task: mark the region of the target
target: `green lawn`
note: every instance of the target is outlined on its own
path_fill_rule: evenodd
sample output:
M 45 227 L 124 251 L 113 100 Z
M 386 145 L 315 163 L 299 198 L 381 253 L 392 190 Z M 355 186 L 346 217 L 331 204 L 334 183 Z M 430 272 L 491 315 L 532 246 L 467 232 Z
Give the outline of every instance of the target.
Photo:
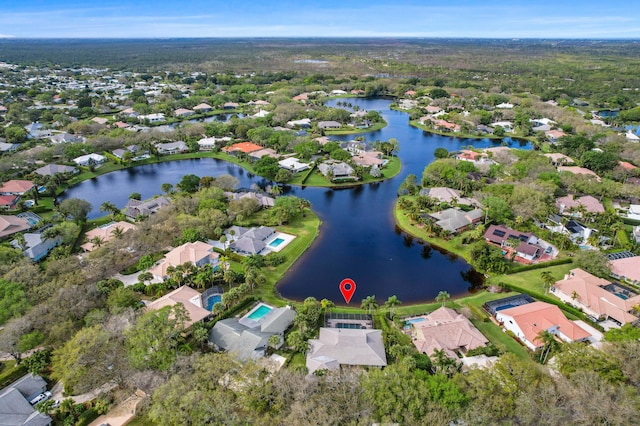
M 347 128 L 335 130 L 325 130 L 325 135 L 340 135 L 355 134 L 371 132 L 379 130 L 387 126 L 386 121 L 378 123 L 374 123 L 371 127 L 365 128 Z
M 541 277 L 541 272 L 548 271 L 556 280 L 561 280 L 570 270 L 575 268 L 574 264 L 570 263 L 560 265 L 552 266 L 545 268 L 537 269 L 506 275 L 498 275 L 490 276 L 487 280 L 487 284 L 496 284 L 501 282 L 519 287 L 525 290 L 530 294 L 534 295 L 545 295 L 545 290 L 543 285 L 543 281 Z
M 2 369 L 0 369 L 0 389 L 2 389 L 27 373 L 27 367 L 23 364 L 16 366 L 16 362 L 13 360 L 1 362 L 2 366 Z
M 283 306 L 288 302 L 280 296 L 276 289 L 276 284 L 284 275 L 294 263 L 311 244 L 318 234 L 321 222 L 318 216 L 310 210 L 306 209 L 304 217 L 300 217 L 291 223 L 286 225 L 276 227 L 277 230 L 286 233 L 296 235 L 296 238 L 283 249 L 280 253 L 286 257 L 286 261 L 274 268 L 265 268 L 265 275 L 267 279 L 267 283 L 258 290 L 257 296 L 267 303 L 271 303 L 277 306 Z
M 303 183 L 302 181 L 306 175 L 306 172 L 295 175 L 288 183 L 292 185 L 313 186 L 322 187 L 347 187 L 382 181 L 396 176 L 401 171 L 401 161 L 396 157 L 390 157 L 389 161 L 385 167 L 381 169 L 382 177 L 380 178 L 374 178 L 367 174 L 362 181 L 349 181 L 342 183 L 338 183 L 332 182 L 325 178 L 317 168 L 311 173 Z

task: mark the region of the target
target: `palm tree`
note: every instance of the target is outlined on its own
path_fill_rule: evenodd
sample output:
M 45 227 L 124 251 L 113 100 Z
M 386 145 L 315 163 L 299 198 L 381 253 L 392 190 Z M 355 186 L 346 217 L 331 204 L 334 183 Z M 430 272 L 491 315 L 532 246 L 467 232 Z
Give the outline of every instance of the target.
M 117 239 L 121 239 L 124 234 L 124 233 L 123 229 L 119 227 L 115 227 L 112 231 L 111 234 Z
M 149 272 L 144 272 L 138 275 L 138 277 L 139 282 L 143 283 L 149 282 L 153 280 L 153 275 Z
M 544 344 L 540 356 L 540 361 L 543 365 L 545 363 L 550 353 L 557 347 L 558 343 L 555 339 L 554 335 L 546 330 L 542 330 L 537 336 L 537 340 L 541 340 Z
M 397 297 L 396 295 L 391 295 L 384 304 L 385 308 L 389 309 L 390 320 L 391 318 L 393 321 L 395 307 L 396 307 L 402 303 Z
M 370 314 L 372 314 L 379 306 L 376 300 L 375 295 L 371 295 L 362 300 L 361 305 L 361 309 L 365 309 Z
M 447 300 L 451 298 L 450 294 L 446 291 L 440 291 L 437 296 L 436 299 L 437 302 L 441 302 L 442 303 L 442 307 L 444 307 Z
M 109 213 L 114 218 L 116 214 L 119 213 L 119 209 L 112 203 L 108 201 L 104 201 L 100 207 L 100 211 L 103 212 Z
M 101 245 L 105 243 L 105 241 L 102 237 L 98 236 L 96 236 L 92 238 L 88 241 L 94 246 L 97 247 L 101 247 Z
M 547 294 L 549 289 L 551 286 L 555 281 L 555 279 L 549 271 L 542 271 L 540 275 L 543 281 L 543 285 L 545 290 L 545 294 Z
M 335 303 L 326 298 L 321 300 L 321 305 L 322 309 L 326 312 L 330 312 L 335 306 Z

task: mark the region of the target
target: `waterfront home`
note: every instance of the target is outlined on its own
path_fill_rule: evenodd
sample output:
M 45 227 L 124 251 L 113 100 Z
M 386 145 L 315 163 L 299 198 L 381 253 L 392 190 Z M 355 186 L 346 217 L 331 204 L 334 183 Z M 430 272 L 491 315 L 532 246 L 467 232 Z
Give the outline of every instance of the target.
M 210 316 L 211 312 L 203 307 L 201 295 L 197 290 L 187 286 L 182 286 L 177 289 L 149 303 L 146 308 L 148 310 L 158 310 L 166 306 L 173 306 L 180 303 L 185 309 L 188 315 L 188 318 L 185 323 L 186 327 L 190 327 L 194 323 L 199 322 L 204 320 Z
M 440 202 L 445 202 L 450 204 L 467 205 L 471 205 L 475 206 L 479 205 L 479 202 L 473 198 L 469 198 L 463 197 L 461 191 L 452 188 L 444 187 L 434 187 L 430 188 L 421 188 L 419 192 L 419 196 L 424 196 L 436 199 Z
M 355 165 L 360 166 L 367 168 L 373 166 L 380 167 L 386 164 L 388 162 L 382 158 L 382 153 L 377 151 L 362 151 L 356 154 L 353 154 L 352 159 Z
M 271 337 L 275 335 L 279 337 L 279 344 L 275 347 L 281 347 L 284 341 L 284 333 L 293 323 L 297 313 L 289 306 L 275 308 L 261 302 L 242 318 L 229 318 L 218 321 L 211 330 L 209 336 L 209 342 L 218 348 L 228 352 L 237 359 L 243 361 L 258 359 L 264 357 Z
M 225 235 L 228 241 L 232 241 L 229 247 L 232 251 L 242 255 L 251 255 L 260 253 L 266 246 L 266 241 L 275 234 L 275 229 L 263 226 L 248 229 L 236 226 L 232 226 L 225 231 Z
M 318 124 L 318 128 L 321 129 L 327 130 L 328 129 L 340 129 L 342 126 L 342 124 L 336 121 L 320 121 Z
M 637 135 L 632 132 L 632 130 L 628 130 L 625 134 L 626 139 L 631 142 L 636 142 L 640 141 L 640 136 Z
M 264 194 L 259 192 L 251 191 L 240 191 L 238 192 L 224 192 L 224 195 L 230 200 L 251 199 L 255 199 L 259 203 L 262 208 L 266 208 L 273 207 L 275 203 L 275 199 Z
M 513 123 L 509 121 L 498 121 L 500 122 L 495 122 L 490 124 L 489 126 L 495 129 L 500 126 L 505 131 L 510 133 L 513 132 Z
M 247 154 L 256 151 L 263 149 L 263 147 L 259 145 L 249 142 L 240 142 L 242 143 L 237 143 L 227 147 L 221 149 L 223 151 L 234 155 L 239 152 Z
M 258 160 L 263 157 L 266 156 L 277 159 L 281 157 L 276 151 L 270 148 L 264 148 L 259 150 L 249 153 L 249 157 L 255 160 Z
M 512 255 L 514 261 L 522 263 L 531 263 L 535 261 L 540 260 L 544 257 L 553 258 L 557 251 L 554 247 L 539 239 L 534 234 L 527 232 L 528 233 L 513 230 L 503 225 L 491 225 L 484 234 L 485 242 L 502 248 L 505 255 Z
M 90 153 L 92 154 L 87 154 L 73 159 L 72 161 L 76 163 L 77 165 L 86 167 L 91 166 L 97 166 L 102 164 L 105 162 L 106 158 L 102 155 L 94 153 Z
M 89 231 L 85 235 L 85 239 L 87 242 L 81 245 L 81 248 L 87 252 L 92 251 L 116 237 L 120 234 L 136 228 L 135 225 L 128 222 L 120 221 L 118 222 L 111 222 Z
M 484 164 L 496 164 L 496 162 L 490 159 L 488 154 L 484 152 L 478 152 L 464 149 L 454 155 L 454 158 L 461 161 L 466 161 L 471 162 L 477 165 Z
M 31 226 L 25 218 L 11 215 L 0 215 L 0 239 L 29 229 Z
M 199 241 L 193 242 L 189 242 L 181 245 L 173 249 L 166 254 L 163 259 L 148 271 L 157 279 L 163 281 L 169 276 L 168 267 L 176 267 L 186 263 L 190 263 L 200 268 L 206 264 L 210 264 L 215 267 L 219 262 L 219 255 L 213 251 L 213 247 L 209 244 Z
M 563 279 L 558 281 L 551 287 L 550 292 L 564 302 L 581 310 L 586 314 L 598 320 L 605 320 L 610 319 L 621 325 L 639 320 L 633 311 L 634 307 L 640 302 L 640 296 L 632 294 L 625 289 L 618 289 L 609 281 L 595 276 L 579 268 L 575 268 L 565 275 Z M 628 296 L 621 292 L 628 292 Z
M 289 170 L 294 173 L 297 173 L 306 170 L 310 168 L 310 164 L 299 162 L 301 161 L 294 157 L 290 157 L 285 159 L 278 162 L 279 166 L 284 169 Z
M 187 117 L 191 116 L 195 114 L 195 111 L 193 110 L 183 108 L 179 108 L 174 111 L 174 116 L 184 118 L 182 117 Z
M 223 104 L 223 109 L 228 110 L 234 110 L 238 108 L 239 106 L 239 104 L 235 102 L 227 102 Z
M 160 196 L 148 200 L 142 201 L 130 198 L 124 208 L 124 213 L 127 218 L 131 220 L 136 220 L 141 217 L 146 217 L 156 213 L 163 207 L 171 204 L 171 200 L 168 197 Z
M 331 328 L 321 327 L 318 338 L 309 340 L 309 348 L 306 365 L 310 375 L 321 370 L 338 370 L 341 365 L 383 367 L 387 365 L 387 360 L 381 330 L 367 329 Z
M 543 302 L 535 302 L 496 311 L 496 319 L 506 330 L 510 331 L 531 350 L 535 350 L 545 345 L 545 343 L 540 337 L 541 332 L 547 331 L 565 342 L 586 341 L 592 336 L 588 331 L 584 329 L 576 322 L 568 320 L 564 315 L 558 306 Z
M 566 135 L 562 130 L 549 130 L 545 132 L 545 135 L 548 140 L 553 143 L 557 142 L 560 138 Z
M 166 121 L 165 115 L 162 113 L 152 113 L 154 114 L 140 115 L 137 117 L 140 122 L 157 123 L 163 122 Z
M 41 167 L 33 171 L 35 173 L 42 176 L 53 176 L 57 174 L 62 174 L 62 175 L 79 173 L 79 171 L 77 168 L 65 165 L 54 164 L 50 164 Z
M 209 105 L 205 103 L 201 103 L 192 108 L 192 109 L 198 113 L 204 113 L 212 111 L 212 107 Z
M 164 143 L 160 143 L 154 144 L 159 154 L 166 155 L 189 152 L 189 148 L 184 141 L 174 141 L 176 142 Z
M 428 214 L 428 216 L 434 219 L 436 225 L 445 230 L 454 234 L 464 231 L 474 224 L 479 223 L 482 219 L 485 213 L 480 209 L 476 209 L 466 212 L 453 207 L 442 211 Z
M 286 124 L 287 127 L 292 128 L 310 128 L 311 126 L 311 119 L 309 118 L 302 118 L 304 119 L 294 120 L 288 121 Z
M 437 351 L 442 351 L 450 358 L 458 360 L 458 354 L 465 354 L 470 350 L 486 346 L 488 339 L 478 331 L 466 317 L 447 307 L 441 307 L 432 313 L 412 318 L 407 322 L 412 328 L 411 336 L 414 345 L 419 352 L 432 356 Z
M 329 160 L 318 165 L 318 168 L 323 175 L 328 179 L 332 180 L 345 179 L 349 179 L 358 180 L 357 176 L 354 175 L 355 171 L 351 166 L 344 162 L 332 160 Z

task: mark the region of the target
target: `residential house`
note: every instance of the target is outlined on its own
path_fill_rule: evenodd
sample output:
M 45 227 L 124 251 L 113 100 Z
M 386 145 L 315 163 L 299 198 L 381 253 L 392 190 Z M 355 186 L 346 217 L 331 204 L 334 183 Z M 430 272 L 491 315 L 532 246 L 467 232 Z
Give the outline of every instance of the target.
M 443 110 L 439 107 L 434 105 L 429 105 L 425 107 L 426 112 L 430 114 L 436 114 L 442 111 Z
M 510 331 L 532 351 L 545 345 L 544 341 L 540 338 L 540 334 L 546 331 L 566 342 L 585 341 L 592 337 L 590 333 L 578 325 L 578 323 L 567 319 L 557 305 L 537 301 L 532 303 L 522 305 L 497 311 L 496 315 L 496 319 L 505 329 Z
M 62 243 L 62 238 L 59 236 L 52 238 L 45 239 L 42 234 L 45 228 L 43 228 L 34 233 L 27 233 L 23 234 L 25 246 L 21 247 L 17 240 L 13 240 L 11 243 L 14 247 L 22 250 L 25 255 L 35 262 L 39 261 L 48 255 L 51 250 Z
M 249 153 L 249 157 L 255 160 L 259 160 L 261 158 L 265 156 L 269 156 L 269 157 L 278 159 L 280 156 L 276 151 L 270 148 L 265 148 L 257 151 L 252 151 L 254 152 Z
M 297 95 L 292 98 L 293 101 L 298 101 L 305 102 L 307 99 L 308 101 L 308 94 L 306 93 L 302 93 L 298 95 Z
M 113 127 L 114 126 L 120 129 L 130 129 L 132 126 L 128 123 L 120 121 L 116 121 L 118 122 L 113 123 Z
M 34 170 L 34 174 L 35 173 L 42 176 L 53 176 L 57 174 L 63 174 L 61 175 L 70 174 L 74 174 L 80 172 L 77 168 L 65 165 L 53 164 L 49 164 Z
M 85 235 L 85 240 L 88 241 L 80 246 L 87 252 L 91 252 L 97 248 L 102 244 L 106 243 L 116 237 L 119 232 L 123 233 L 136 228 L 135 225 L 128 222 L 121 221 L 117 222 L 111 222 L 89 231 Z M 118 229 L 121 231 L 115 231 Z
M 239 105 L 238 103 L 232 102 L 227 102 L 223 104 L 223 109 L 228 110 L 233 110 L 238 109 Z
M 593 176 L 599 183 L 602 179 L 594 172 L 586 168 L 575 166 L 558 166 L 557 168 L 558 172 L 569 172 L 573 174 L 584 174 L 582 175 Z
M 515 105 L 507 102 L 504 103 L 501 103 L 497 105 L 496 104 L 496 108 L 501 109 L 512 109 L 514 106 Z
M 566 196 L 556 199 L 556 208 L 557 206 L 560 215 L 567 214 L 582 218 L 581 209 L 586 213 L 599 214 L 605 211 L 604 207 L 595 197 L 588 195 L 576 198 L 572 193 Z
M 320 121 L 318 124 L 318 128 L 323 130 L 330 129 L 340 129 L 342 126 L 342 124 L 336 121 Z
M 101 125 L 105 125 L 108 124 L 109 120 L 105 118 L 101 117 L 95 117 L 90 120 L 93 122 Z
M 297 173 L 306 170 L 310 168 L 310 164 L 301 162 L 296 158 L 290 157 L 279 161 L 278 163 L 281 168 L 292 171 L 293 173 Z
M 287 127 L 292 128 L 310 128 L 311 126 L 311 119 L 307 118 L 302 118 L 304 119 L 294 120 L 288 121 L 286 124 Z
M 631 129 L 629 129 L 625 134 L 626 139 L 631 142 L 636 142 L 640 141 L 640 136 L 637 135 L 633 133 Z
M 118 113 L 119 115 L 124 116 L 130 118 L 136 118 L 140 115 L 132 108 L 126 108 Z
M 179 108 L 174 111 L 174 116 L 176 117 L 180 117 L 182 118 L 191 116 L 195 114 L 195 111 L 193 110 L 183 108 Z
M 166 121 L 166 119 L 164 113 L 151 113 L 153 114 L 141 115 L 137 117 L 140 122 L 158 123 Z
M 498 121 L 500 122 L 495 122 L 490 124 L 490 127 L 494 128 L 494 130 L 498 127 L 499 127 L 503 128 L 505 132 L 509 132 L 509 133 L 513 132 L 513 123 L 509 121 Z
M 471 162 L 475 164 L 495 164 L 495 162 L 489 158 L 488 154 L 484 152 L 478 152 L 470 150 L 462 150 L 453 156 L 454 158 L 461 161 L 467 161 Z
M 133 199 L 129 199 L 124 208 L 124 213 L 127 218 L 131 220 L 136 220 L 140 217 L 146 217 L 156 213 L 161 208 L 171 204 L 171 200 L 166 197 L 161 196 L 143 201 Z
M 10 215 L 0 215 L 0 239 L 14 234 L 16 233 L 25 231 L 31 228 L 31 226 L 28 221 L 24 218 L 16 216 Z
M 77 165 L 86 167 L 91 166 L 95 166 L 103 164 L 105 162 L 106 158 L 102 155 L 94 153 L 90 153 L 92 154 L 87 154 L 76 158 L 71 161 L 75 162 Z
M 189 242 L 175 248 L 167 253 L 162 260 L 149 270 L 156 279 L 165 280 L 168 276 L 168 268 L 178 266 L 186 263 L 190 263 L 200 268 L 206 264 L 210 264 L 215 267 L 219 262 L 219 255 L 213 251 L 213 246 L 200 241 L 197 241 L 193 243 Z
M 634 306 L 640 302 L 640 296 L 633 296 L 625 299 L 606 289 L 612 285 L 608 280 L 599 278 L 579 268 L 574 268 L 563 279 L 558 281 L 551 287 L 550 292 L 564 302 L 580 309 L 586 314 L 597 319 L 610 319 L 620 324 L 630 323 L 639 319 L 632 311 Z
M 48 426 L 52 425 L 52 419 L 48 416 L 36 410 L 30 403 L 37 396 L 46 391 L 46 381 L 39 376 L 29 373 L 11 384 L 0 391 L 0 424 L 3 426 Z
M 23 195 L 35 187 L 34 181 L 26 180 L 11 180 L 4 183 L 0 188 L 0 195 Z
M 163 155 L 167 155 L 181 153 L 189 152 L 189 148 L 184 141 L 174 141 L 176 142 L 164 143 L 160 143 L 154 144 L 159 154 Z
M 632 283 L 636 285 L 640 284 L 640 255 L 631 257 L 616 259 L 610 261 L 611 275 L 616 278 L 622 280 Z M 640 301 L 640 295 L 638 300 Z
M 83 136 L 66 133 L 60 133 L 51 137 L 50 139 L 53 144 L 70 143 L 83 143 L 87 140 Z
M 428 215 L 436 221 L 436 225 L 453 234 L 465 231 L 467 229 L 472 225 L 480 222 L 484 216 L 484 212 L 480 209 L 475 209 L 468 212 L 463 211 L 456 208 L 450 208 L 439 212 L 431 213 Z
M 266 246 L 266 241 L 276 232 L 273 228 L 262 226 L 248 229 L 240 227 L 231 227 L 225 231 L 228 241 L 234 240 L 229 246 L 232 251 L 242 255 L 251 255 L 260 253 Z
M 255 199 L 259 203 L 262 208 L 266 208 L 273 207 L 275 203 L 275 199 L 264 194 L 259 192 L 251 191 L 240 191 L 238 192 L 225 192 L 224 194 L 229 200 L 250 199 Z
M 627 209 L 626 217 L 631 220 L 640 221 L 640 205 L 638 204 L 630 204 L 628 211 Z
M 258 320 L 251 320 L 246 316 L 240 319 L 230 318 L 218 321 L 211 330 L 209 336 L 209 341 L 217 347 L 230 353 L 239 360 L 244 361 L 258 359 L 264 357 L 271 337 L 275 335 L 279 337 L 282 344 L 285 331 L 292 325 L 297 313 L 289 306 L 274 308 L 263 304 L 257 306 L 270 308 L 268 312 Z
M 633 229 L 633 236 L 637 244 L 640 244 L 640 224 L 639 226 L 635 226 Z
M 249 142 L 243 142 L 241 143 L 237 143 L 227 147 L 226 147 L 221 150 L 231 154 L 233 154 L 240 152 L 247 154 L 263 149 L 263 147 L 259 145 Z
M 428 197 L 433 198 L 441 202 L 445 202 L 450 204 L 469 205 L 476 206 L 480 204 L 478 201 L 473 198 L 469 198 L 463 197 L 461 191 L 454 189 L 446 187 L 433 187 L 431 188 L 423 188 L 419 191 L 419 195 Z
M 354 174 L 355 172 L 353 168 L 348 164 L 344 162 L 332 160 L 329 160 L 318 165 L 318 168 L 324 176 L 333 180 L 351 179 L 355 180 L 359 179 Z
M 191 326 L 194 323 L 202 321 L 209 317 L 211 313 L 210 311 L 203 307 L 202 296 L 198 291 L 187 286 L 182 286 L 177 289 L 153 301 L 147 305 L 147 309 L 152 310 L 158 310 L 166 306 L 174 306 L 177 304 L 181 304 L 185 309 L 189 318 L 185 324 L 187 328 Z
M 388 162 L 382 158 L 382 153 L 377 151 L 362 151 L 352 156 L 352 160 L 356 165 L 364 167 L 370 167 L 374 166 L 379 167 L 383 166 Z
M 213 108 L 209 105 L 205 103 L 201 103 L 192 108 L 192 109 L 198 113 L 206 113 L 212 111 Z
M 387 362 L 381 330 L 367 329 L 329 328 L 321 327 L 318 339 L 309 339 L 309 350 L 307 354 L 306 366 L 310 374 L 320 370 L 337 370 L 341 365 L 356 366 L 371 366 L 382 367 L 386 366 Z
M 559 141 L 557 140 L 564 136 L 565 136 L 566 133 L 561 130 L 547 130 L 544 134 L 551 143 L 554 143 Z
M 15 152 L 21 145 L 22 144 L 7 143 L 3 141 L 0 141 L 0 153 L 4 153 Z
M 543 241 L 538 239 L 535 235 L 513 230 L 503 225 L 491 225 L 487 230 L 484 235 L 486 242 L 497 246 L 507 251 L 507 254 L 515 253 L 514 260 L 526 263 L 530 263 L 540 258 L 550 246 L 543 247 Z
M 466 317 L 447 307 L 441 307 L 432 313 L 411 319 L 412 331 L 412 340 L 418 351 L 431 356 L 437 351 L 443 351 L 448 357 L 458 360 L 458 353 L 464 354 L 470 350 L 485 346 L 489 341 L 471 323 Z
M 125 153 L 129 152 L 132 154 L 136 154 L 134 153 L 138 152 L 139 148 L 137 145 L 131 145 L 123 149 L 116 149 L 112 151 L 112 154 L 117 158 L 121 160 L 122 160 L 125 155 Z
M 17 195 L 0 195 L 0 209 L 9 210 L 13 210 L 17 209 L 19 201 L 20 201 L 21 197 Z
M 551 162 L 553 166 L 558 167 L 556 166 L 561 166 L 567 164 L 572 164 L 576 162 L 572 159 L 572 158 L 561 153 L 547 153 L 543 155 L 550 159 Z

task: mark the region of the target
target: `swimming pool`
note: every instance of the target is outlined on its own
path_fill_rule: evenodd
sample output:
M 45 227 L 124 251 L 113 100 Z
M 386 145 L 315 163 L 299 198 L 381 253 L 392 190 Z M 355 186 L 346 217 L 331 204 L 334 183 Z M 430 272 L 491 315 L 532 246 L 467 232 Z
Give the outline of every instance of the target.
M 268 244 L 269 247 L 273 247 L 273 248 L 277 247 L 286 240 L 282 239 L 283 238 L 277 238 L 272 241 L 272 242 Z
M 254 321 L 258 321 L 271 311 L 272 309 L 271 307 L 263 304 L 261 304 L 251 312 L 247 315 L 247 318 Z
M 500 306 L 496 308 L 495 307 L 495 311 L 499 311 L 509 309 L 517 306 L 510 304 L 506 304 L 501 306 Z
M 409 319 L 404 322 L 407 324 L 412 324 L 421 322 L 425 321 L 425 318 L 423 317 L 419 317 L 417 318 Z
M 221 303 L 221 294 L 212 294 L 207 298 L 205 306 L 206 305 L 206 310 L 212 311 L 213 308 L 216 303 Z

